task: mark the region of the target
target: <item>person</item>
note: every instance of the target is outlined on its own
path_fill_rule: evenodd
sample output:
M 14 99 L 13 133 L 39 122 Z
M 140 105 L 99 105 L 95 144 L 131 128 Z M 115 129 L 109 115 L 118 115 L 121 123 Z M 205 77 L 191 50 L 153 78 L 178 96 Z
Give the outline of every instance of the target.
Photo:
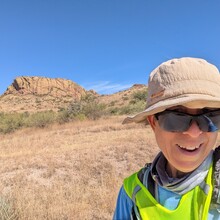
M 160 220 L 167 219 L 193 220 L 220 219 L 220 205 L 219 207 L 220 198 L 217 196 L 217 202 L 213 202 L 213 195 L 214 191 L 218 190 L 218 184 L 214 183 L 213 172 L 217 173 L 216 177 L 220 177 L 219 170 L 214 171 L 213 158 L 216 147 L 217 138 L 220 127 L 220 76 L 219 71 L 216 66 L 201 58 L 183 57 L 166 61 L 153 70 L 149 76 L 148 85 L 147 105 L 144 111 L 134 116 L 127 117 L 123 122 L 124 124 L 132 122 L 149 124 L 153 132 L 160 151 L 153 161 L 145 166 L 137 172 L 124 180 L 118 195 L 117 202 L 113 218 L 115 220 L 140 219 Z M 219 156 L 220 152 L 215 154 Z

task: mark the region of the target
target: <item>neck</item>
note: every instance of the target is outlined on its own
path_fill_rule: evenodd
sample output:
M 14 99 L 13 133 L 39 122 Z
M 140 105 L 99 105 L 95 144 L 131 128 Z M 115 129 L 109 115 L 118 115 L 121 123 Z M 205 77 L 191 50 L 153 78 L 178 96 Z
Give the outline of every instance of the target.
M 184 172 L 178 170 L 170 164 L 168 162 L 166 166 L 166 171 L 169 177 L 174 178 L 181 178 L 183 177 L 188 173 Z

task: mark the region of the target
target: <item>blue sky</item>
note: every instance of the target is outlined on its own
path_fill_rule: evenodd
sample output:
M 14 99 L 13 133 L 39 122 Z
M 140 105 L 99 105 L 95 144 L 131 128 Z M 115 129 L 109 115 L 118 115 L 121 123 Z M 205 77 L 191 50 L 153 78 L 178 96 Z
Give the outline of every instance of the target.
M 0 93 L 1 95 L 17 76 L 39 76 L 69 79 L 81 85 L 86 89 L 93 89 L 102 94 L 110 94 L 127 88 L 136 83 L 146 84 L 150 72 L 162 62 L 175 57 L 189 56 L 204 58 L 213 63 L 220 69 L 220 0 L 214 0 L 96 0 L 0 0 Z

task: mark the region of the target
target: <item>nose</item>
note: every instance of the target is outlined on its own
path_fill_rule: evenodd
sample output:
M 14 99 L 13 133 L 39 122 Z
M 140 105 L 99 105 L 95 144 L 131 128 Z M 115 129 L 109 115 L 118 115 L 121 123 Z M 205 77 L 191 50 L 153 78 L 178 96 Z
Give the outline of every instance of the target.
M 188 130 L 182 133 L 185 134 L 186 134 L 192 137 L 198 137 L 202 132 L 199 127 L 197 123 L 194 121 L 193 121 Z

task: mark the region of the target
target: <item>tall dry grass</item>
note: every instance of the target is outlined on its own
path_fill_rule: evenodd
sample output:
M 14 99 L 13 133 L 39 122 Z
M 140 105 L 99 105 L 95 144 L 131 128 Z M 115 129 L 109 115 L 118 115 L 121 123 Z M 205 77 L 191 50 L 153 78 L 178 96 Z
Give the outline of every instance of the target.
M 23 219 L 27 220 L 44 219 L 62 220 L 77 219 L 103 219 L 112 219 L 114 209 L 118 192 L 124 178 L 135 171 L 139 169 L 147 162 L 151 161 L 158 151 L 155 142 L 152 131 L 146 126 L 134 124 L 126 125 L 121 124 L 122 118 L 118 117 L 90 121 L 76 122 L 63 125 L 54 125 L 53 127 L 42 129 L 26 129 L 18 131 L 14 133 L 0 136 L 0 199 L 0 210 L 5 210 L 9 217 L 4 219 Z

